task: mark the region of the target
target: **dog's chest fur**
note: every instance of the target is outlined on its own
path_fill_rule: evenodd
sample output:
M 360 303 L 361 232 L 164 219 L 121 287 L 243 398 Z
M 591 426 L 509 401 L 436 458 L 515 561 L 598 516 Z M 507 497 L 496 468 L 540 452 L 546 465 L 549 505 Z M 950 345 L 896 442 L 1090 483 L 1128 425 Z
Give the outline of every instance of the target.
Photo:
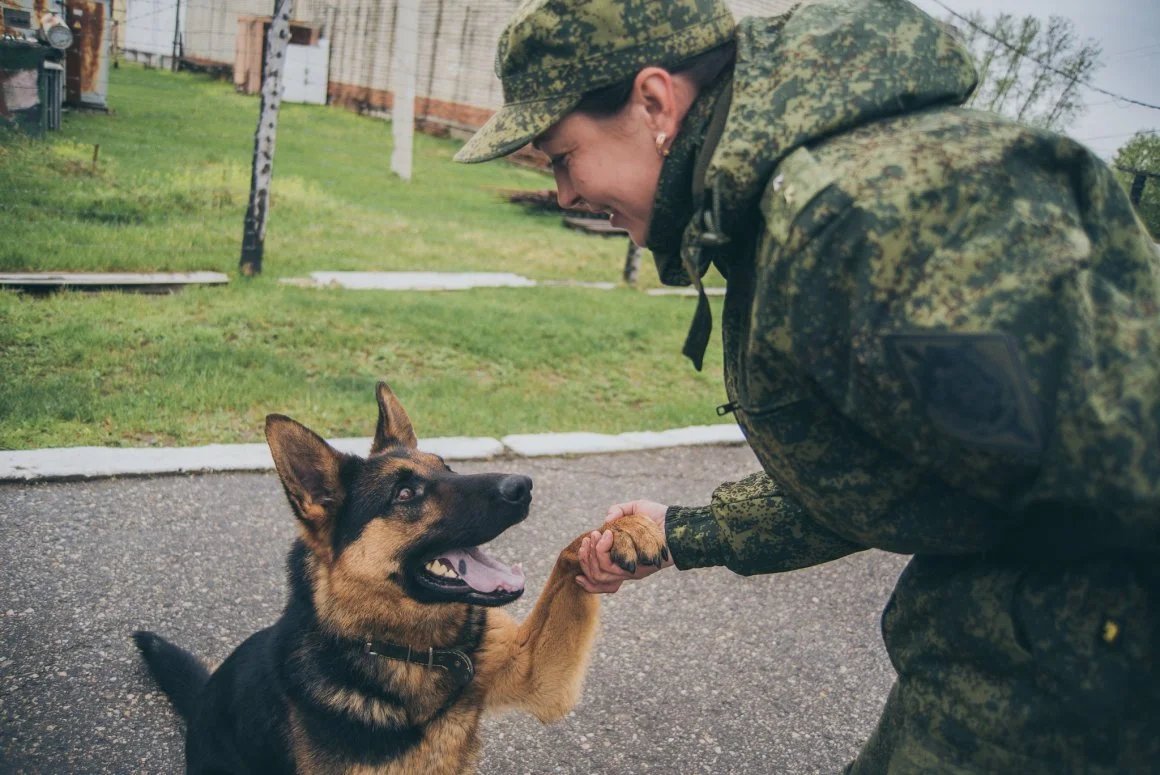
M 476 772 L 480 752 L 479 727 L 481 708 L 465 704 L 461 707 L 451 709 L 424 727 L 422 737 L 414 744 L 394 757 L 379 761 L 372 761 L 364 757 L 353 759 L 336 752 L 328 752 L 309 736 L 304 727 L 300 711 L 291 707 L 290 718 L 292 743 L 297 773 L 341 773 L 353 775 L 401 775 L 415 773 L 429 773 L 433 775 L 457 775 Z
M 479 752 L 478 730 L 483 707 L 477 683 L 460 686 L 449 673 L 440 669 L 348 650 L 302 648 L 288 661 L 289 729 L 297 770 L 306 773 L 455 773 L 475 771 Z

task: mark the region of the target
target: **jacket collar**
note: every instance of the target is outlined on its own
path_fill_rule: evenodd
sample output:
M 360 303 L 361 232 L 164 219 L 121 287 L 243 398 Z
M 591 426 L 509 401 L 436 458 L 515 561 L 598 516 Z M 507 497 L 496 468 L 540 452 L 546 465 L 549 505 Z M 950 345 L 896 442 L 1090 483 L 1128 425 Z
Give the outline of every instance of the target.
M 697 202 L 703 190 L 703 183 L 698 180 L 698 174 L 703 181 L 704 163 L 711 156 L 715 140 L 708 128 L 713 124 L 722 124 L 728 111 L 731 76 L 726 74 L 716 83 L 706 88 L 694 101 L 686 115 L 662 167 L 645 245 L 652 251 L 661 282 L 666 285 L 689 286 L 692 278 L 684 268 L 680 254 L 684 230 L 696 211 Z
M 794 8 L 779 17 L 743 19 L 736 32 L 737 57 L 729 96 L 717 103 L 721 114 L 708 127 L 692 175 L 693 213 L 684 229 L 679 254 L 682 269 L 699 292 L 698 307 L 683 350 L 699 371 L 711 330 L 711 313 L 699 280 L 713 259 L 729 260 L 743 240 L 747 224 L 756 223 L 761 192 L 778 164 L 794 150 L 868 123 L 932 107 L 963 103 L 975 88 L 977 78 L 969 53 L 951 37 L 943 26 L 904 0 L 831 0 Z

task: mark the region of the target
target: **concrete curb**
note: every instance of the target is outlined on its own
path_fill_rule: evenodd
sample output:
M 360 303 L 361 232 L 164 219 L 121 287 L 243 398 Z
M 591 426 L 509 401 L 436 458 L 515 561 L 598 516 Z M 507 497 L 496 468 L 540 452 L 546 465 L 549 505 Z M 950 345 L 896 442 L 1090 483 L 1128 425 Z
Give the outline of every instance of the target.
M 0 452 L 0 482 L 26 482 L 169 474 L 273 470 L 273 463 L 266 444 L 214 445 L 174 448 L 135 448 L 79 447 Z M 496 439 L 484 437 L 444 437 L 420 440 L 420 448 L 450 460 L 483 460 L 505 456 L 524 457 L 578 455 L 653 449 L 676 446 L 744 443 L 739 426 L 729 424 L 681 428 L 658 432 L 634 432 L 618 434 L 576 433 L 520 434 Z M 330 439 L 332 446 L 343 452 L 365 455 L 369 449 L 372 438 Z

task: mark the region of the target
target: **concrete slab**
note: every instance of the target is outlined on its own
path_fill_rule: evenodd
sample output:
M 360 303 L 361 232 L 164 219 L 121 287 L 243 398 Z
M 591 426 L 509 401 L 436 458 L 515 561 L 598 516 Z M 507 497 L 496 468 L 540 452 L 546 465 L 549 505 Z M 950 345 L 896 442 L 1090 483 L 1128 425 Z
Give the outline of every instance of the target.
M 696 290 L 692 288 L 657 288 L 647 290 L 645 293 L 650 296 L 671 296 L 694 297 L 698 295 Z M 707 296 L 719 296 L 723 297 L 725 294 L 725 288 L 721 287 L 707 287 L 704 289 Z
M 318 271 L 309 275 L 316 285 L 333 286 L 356 290 L 386 290 L 401 291 L 462 290 L 481 287 L 531 287 L 537 285 L 533 280 L 513 273 L 493 273 L 399 272 L 356 272 Z
M 544 280 L 537 283 L 539 286 L 550 287 L 563 287 L 584 288 L 600 290 L 614 290 L 621 287 L 620 284 L 612 282 L 591 282 L 568 280 Z

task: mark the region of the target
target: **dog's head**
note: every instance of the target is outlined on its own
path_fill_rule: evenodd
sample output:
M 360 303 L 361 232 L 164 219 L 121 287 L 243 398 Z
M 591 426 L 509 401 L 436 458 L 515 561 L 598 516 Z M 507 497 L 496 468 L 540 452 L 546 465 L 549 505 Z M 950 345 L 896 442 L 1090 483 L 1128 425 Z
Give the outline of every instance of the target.
M 300 527 L 301 538 L 309 552 L 316 597 L 324 586 L 323 604 L 345 608 L 348 620 L 376 620 L 375 608 L 386 605 L 461 603 L 495 606 L 515 601 L 525 589 L 522 569 L 495 561 L 478 548 L 527 516 L 533 483 L 525 476 L 501 474 L 460 475 L 452 471 L 439 456 L 419 451 L 411 422 L 387 384 L 378 383 L 379 418 L 369 458 L 338 452 L 312 431 L 286 416 L 269 414 L 265 431 L 275 465 Z

